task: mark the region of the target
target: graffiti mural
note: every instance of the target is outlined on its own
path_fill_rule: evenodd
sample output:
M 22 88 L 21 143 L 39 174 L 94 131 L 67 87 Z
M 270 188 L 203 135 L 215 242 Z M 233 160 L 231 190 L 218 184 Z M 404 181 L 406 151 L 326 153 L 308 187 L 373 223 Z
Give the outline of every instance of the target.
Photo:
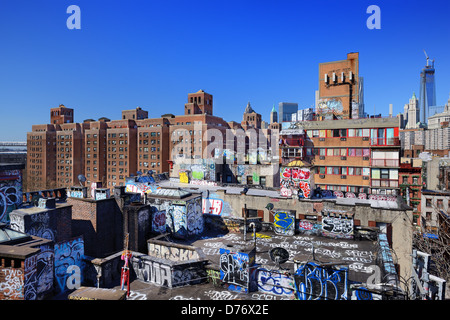
M 165 233 L 166 231 L 166 211 L 164 210 L 160 211 L 157 211 L 152 214 L 152 232 L 157 233 Z
M 290 189 L 292 194 L 296 195 L 300 198 L 311 198 L 312 194 L 311 189 L 311 172 L 309 168 L 289 167 L 282 167 L 280 170 L 280 186 L 283 191 L 284 195 L 290 194 L 286 191 Z
M 202 199 L 203 198 L 199 197 L 186 202 L 187 212 L 187 229 L 188 235 L 194 235 L 201 234 L 204 229 L 204 222 L 202 208 Z
M 87 187 L 84 187 L 72 186 L 68 192 L 68 196 L 70 197 L 77 198 L 86 198 L 87 196 Z
M 37 298 L 41 299 L 46 295 L 52 293 L 54 286 L 53 282 L 54 278 L 53 270 L 54 268 L 54 250 L 53 246 L 47 245 L 40 246 L 41 252 L 37 255 L 37 259 L 35 267 L 35 275 Z
M 177 236 L 185 238 L 187 234 L 186 209 L 186 206 L 180 205 L 173 205 L 172 208 L 171 213 L 172 213 L 171 217 L 168 217 L 172 220 L 171 222 L 172 232 Z
M 323 99 L 319 100 L 316 111 L 317 115 L 324 117 L 324 119 L 342 119 L 343 117 L 343 113 L 344 109 L 343 108 L 342 101 L 339 99 L 333 98 L 335 99 Z
M 2 170 L 0 173 L 0 222 L 6 223 L 9 222 L 9 218 L 8 214 L 15 209 L 19 208 L 22 203 L 22 175 L 21 170 Z
M 294 235 L 295 229 L 295 214 L 289 211 L 283 210 L 276 210 L 274 213 L 274 230 L 276 234 L 290 236 Z
M 169 287 L 170 288 L 178 286 L 193 285 L 206 280 L 206 273 L 203 267 L 203 262 L 195 262 L 191 260 L 175 261 L 162 258 L 158 258 L 151 256 L 138 254 L 133 256 L 131 261 L 133 269 L 138 279 L 145 282 L 149 282 L 159 286 Z
M 173 245 L 170 243 L 161 243 L 159 242 L 155 243 L 149 241 L 148 246 L 148 255 L 152 257 L 179 262 L 186 262 L 184 261 L 199 259 L 200 256 L 195 247 L 187 246 Z
M 142 182 L 136 181 L 136 177 L 128 177 L 130 178 L 126 178 L 125 185 L 126 186 L 125 191 L 131 193 L 139 193 L 143 195 L 147 193 L 150 193 L 157 192 L 155 191 L 161 188 L 158 186 L 153 182 Z
M 132 256 L 132 266 L 136 274 L 137 278 L 143 281 L 152 283 L 161 286 L 172 287 L 171 269 L 169 265 L 162 263 L 146 259 L 142 259 L 142 257 L 138 257 Z
M 56 284 L 55 289 L 58 293 L 73 289 L 77 289 L 81 286 L 83 271 L 84 264 L 83 260 L 84 256 L 84 242 L 82 236 L 65 242 L 55 244 L 54 249 L 54 268 Z
M 203 198 L 202 203 L 202 210 L 203 214 L 208 214 L 224 216 L 228 216 L 232 215 L 233 210 L 229 203 L 220 198 L 216 193 L 210 193 L 205 197 Z
M 196 235 L 202 233 L 204 229 L 204 220 L 202 210 L 202 198 L 201 196 L 184 201 L 174 200 L 150 199 L 149 203 L 152 211 L 152 232 L 158 233 L 171 232 L 175 237 L 184 238 L 188 236 Z
M 220 280 L 228 284 L 228 289 L 233 291 L 246 292 L 255 291 L 256 282 L 255 279 L 256 268 L 254 268 L 255 260 L 255 249 L 248 253 L 234 252 L 228 249 L 220 248 L 220 257 L 219 261 L 220 273 Z
M 348 268 L 344 268 L 336 269 L 332 267 L 324 267 L 312 262 L 309 263 L 299 264 L 296 268 L 294 276 L 297 299 L 302 300 L 347 300 L 348 276 Z
M 199 181 L 214 182 L 216 181 L 216 165 L 214 159 L 196 159 L 194 164 L 182 163 L 180 164 L 180 168 L 179 175 L 181 183 L 186 183 L 199 184 Z M 188 179 L 187 183 L 182 181 L 182 172 L 186 172 L 186 177 L 183 176 L 183 179 Z
M 20 300 L 24 299 L 23 284 L 24 286 L 24 278 L 22 269 L 18 268 L 5 268 L 1 269 L 3 281 L 0 284 L 0 290 L 5 300 Z
M 322 235 L 330 237 L 339 238 L 343 238 L 352 239 L 354 234 L 353 232 L 354 224 L 353 217 L 341 212 L 324 212 L 322 219 Z
M 184 183 L 188 184 L 189 182 L 188 172 L 184 171 L 180 171 L 179 174 L 180 183 Z
M 267 270 L 263 268 L 258 269 L 258 291 L 263 293 L 276 295 L 290 298 L 294 298 L 295 292 L 295 286 L 293 277 L 289 275 L 276 270 Z
M 300 233 L 307 235 L 321 235 L 322 229 L 322 224 L 315 221 L 304 220 L 300 220 L 298 225 L 298 229 Z

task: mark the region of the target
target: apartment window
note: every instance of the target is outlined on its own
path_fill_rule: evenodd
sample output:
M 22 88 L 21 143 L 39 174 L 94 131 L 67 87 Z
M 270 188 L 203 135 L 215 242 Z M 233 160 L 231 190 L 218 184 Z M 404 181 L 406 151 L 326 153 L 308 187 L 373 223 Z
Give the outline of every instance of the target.
M 444 208 L 443 203 L 443 199 L 437 199 L 437 200 L 436 204 L 438 209 L 442 209 Z
M 389 169 L 381 169 L 380 174 L 380 178 L 383 179 L 389 179 Z

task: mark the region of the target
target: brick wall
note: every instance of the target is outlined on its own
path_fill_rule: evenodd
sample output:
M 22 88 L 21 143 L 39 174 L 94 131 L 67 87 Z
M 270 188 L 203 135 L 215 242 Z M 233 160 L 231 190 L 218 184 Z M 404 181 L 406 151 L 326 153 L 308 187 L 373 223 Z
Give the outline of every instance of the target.
M 5 258 L 1 257 L 0 260 L 0 300 L 24 300 L 24 294 L 23 290 L 24 286 L 24 260 L 12 259 Z
M 72 205 L 72 236 L 76 236 L 83 235 L 86 255 L 94 257 L 103 257 L 123 249 L 123 238 L 122 215 L 120 208 L 114 198 L 99 200 L 72 198 L 68 198 L 67 202 Z

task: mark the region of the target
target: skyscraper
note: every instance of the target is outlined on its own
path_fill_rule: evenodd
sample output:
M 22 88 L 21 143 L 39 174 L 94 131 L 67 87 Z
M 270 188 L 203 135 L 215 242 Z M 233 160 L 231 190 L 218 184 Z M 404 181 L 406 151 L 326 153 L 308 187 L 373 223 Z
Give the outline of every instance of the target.
M 405 125 L 404 126 L 405 129 L 415 129 L 419 128 L 419 113 L 418 100 L 416 97 L 415 93 L 413 93 L 413 96 L 409 99 L 409 103 L 404 105 L 404 115 L 403 113 Z
M 278 116 L 277 112 L 275 108 L 275 106 L 274 104 L 270 114 L 270 124 L 278 122 Z
M 280 102 L 279 105 L 279 122 L 291 122 L 292 120 L 292 114 L 296 114 L 298 111 L 298 104 L 296 103 Z
M 422 115 L 420 121 L 426 125 L 429 114 L 429 108 L 435 106 L 436 106 L 435 78 L 434 58 L 431 62 L 431 66 L 429 57 L 424 50 L 426 56 L 427 62 L 426 66 L 422 70 L 420 74 L 420 106 Z

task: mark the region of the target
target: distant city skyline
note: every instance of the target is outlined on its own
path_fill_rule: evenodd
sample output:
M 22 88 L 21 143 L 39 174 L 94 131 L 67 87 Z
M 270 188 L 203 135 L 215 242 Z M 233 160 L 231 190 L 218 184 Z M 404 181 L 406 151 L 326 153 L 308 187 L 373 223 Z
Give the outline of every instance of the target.
M 62 104 L 74 110 L 74 122 L 103 117 L 119 119 L 122 110 L 141 108 L 148 111 L 150 118 L 160 117 L 163 113 L 183 114 L 187 94 L 201 89 L 214 96 L 214 114 L 228 121 L 240 121 L 247 103 L 268 123 L 271 110 L 281 102 L 298 103 L 299 110 L 314 106 L 315 92 L 318 88 L 318 63 L 345 59 L 348 52 L 360 52 L 360 76 L 364 77 L 365 111 L 369 114 L 389 115 L 389 104 L 393 104 L 393 116 L 400 114 L 414 92 L 418 95 L 420 91 L 420 72 L 426 64 L 425 49 L 431 60 L 435 59 L 436 105 L 442 106 L 447 102 L 450 91 L 450 27 L 446 19 L 450 4 L 442 1 L 410 1 L 400 6 L 390 1 L 325 1 L 318 3 L 305 3 L 298 1 L 229 1 L 225 2 L 201 1 L 135 1 L 132 5 L 124 1 L 109 1 L 105 3 L 94 3 L 85 0 L 36 2 L 4 0 L 0 5 L 0 38 L 2 45 L 0 55 L 0 141 L 24 141 L 33 124 L 44 124 L 50 122 L 50 109 Z M 370 15 L 365 11 L 373 3 L 381 9 L 381 29 L 367 29 L 366 22 Z M 70 15 L 66 11 L 71 4 L 81 8 L 81 29 L 67 29 L 66 22 Z M 422 24 L 425 12 L 430 19 Z

